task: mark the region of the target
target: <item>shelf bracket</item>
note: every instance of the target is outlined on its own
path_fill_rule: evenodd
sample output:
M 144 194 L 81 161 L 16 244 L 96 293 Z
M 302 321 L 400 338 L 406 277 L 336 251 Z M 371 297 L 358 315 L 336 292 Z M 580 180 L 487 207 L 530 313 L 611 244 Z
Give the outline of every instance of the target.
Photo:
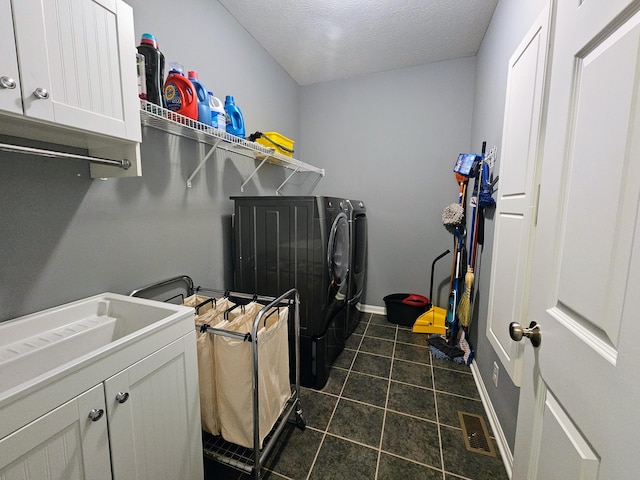
M 203 158 L 197 167 L 187 180 L 187 187 L 190 188 L 192 187 L 192 180 L 216 150 L 219 143 L 220 143 L 221 139 L 217 139 L 209 151 Z
M 244 182 L 241 186 L 241 192 L 244 192 L 244 188 L 248 183 L 250 180 L 257 172 L 266 162 L 270 157 L 268 154 L 249 176 Z
M 276 195 L 278 195 L 280 190 L 281 190 L 288 181 L 300 170 L 300 166 L 299 166 L 295 168 L 295 169 L 284 181 L 275 191 Z

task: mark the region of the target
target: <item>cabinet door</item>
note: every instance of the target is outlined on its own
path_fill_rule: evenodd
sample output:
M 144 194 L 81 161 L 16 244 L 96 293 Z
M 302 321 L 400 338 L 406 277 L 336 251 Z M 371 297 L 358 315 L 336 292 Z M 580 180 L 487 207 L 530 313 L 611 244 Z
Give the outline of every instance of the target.
M 135 41 L 133 27 L 133 16 L 131 8 L 119 0 L 68 0 L 64 1 L 36 0 L 13 0 L 13 7 L 16 44 L 21 77 L 24 114 L 30 117 L 49 121 L 57 124 L 130 140 L 141 141 L 135 67 Z
M 4 13 L 0 17 L 0 42 L 3 46 L 0 52 L 0 110 L 21 114 L 23 110 L 20 91 L 19 76 L 11 11 L 11 0 L 0 0 L 0 11 Z
M 107 380 L 105 384 L 113 466 L 114 480 L 133 480 L 140 479 L 169 480 L 182 479 L 187 480 L 203 478 L 203 468 L 195 334 L 196 330 Z
M 95 420 L 88 418 L 92 410 L 105 412 L 103 384 L 101 384 L 88 391 L 29 424 L 0 441 L 0 478 L 7 480 L 27 480 L 60 479 L 72 480 L 89 479 L 94 480 L 111 479 L 108 432 L 106 415 L 94 416 Z

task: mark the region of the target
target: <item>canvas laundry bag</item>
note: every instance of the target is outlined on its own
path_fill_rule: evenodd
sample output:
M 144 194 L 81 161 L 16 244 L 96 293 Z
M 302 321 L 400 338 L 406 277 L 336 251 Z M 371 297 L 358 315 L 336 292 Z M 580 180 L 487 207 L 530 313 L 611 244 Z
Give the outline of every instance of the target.
M 201 425 L 203 430 L 214 435 L 220 435 L 219 417 L 218 412 L 216 396 L 215 368 L 214 345 L 214 335 L 209 333 L 197 331 L 196 334 L 199 386 L 200 409 L 201 415 Z M 229 322 L 223 319 L 223 314 L 214 310 L 209 310 L 213 315 L 205 322 L 215 328 L 222 328 Z
M 196 331 L 196 340 L 199 383 L 199 392 L 202 429 L 214 435 L 220 435 L 219 418 L 216 397 L 214 358 L 214 342 L 213 335 L 209 333 Z M 228 298 L 221 298 L 206 304 L 201 307 L 195 319 L 195 323 L 200 325 L 207 324 L 215 328 L 221 328 L 228 322 L 223 319 L 223 313 L 234 305 Z M 184 305 L 194 307 L 211 298 L 198 295 L 193 295 L 185 299 Z
M 208 300 L 212 300 L 211 298 L 203 295 L 194 294 L 185 298 L 182 305 L 193 307 L 195 307 Z M 201 315 L 205 313 L 213 307 L 214 303 L 212 302 L 206 304 L 199 308 L 196 314 Z
M 241 315 L 245 314 L 253 319 L 257 314 L 264 306 L 264 305 L 254 301 L 253 301 L 245 305 L 236 305 L 234 308 L 230 309 L 233 305 L 230 301 L 229 306 L 225 311 L 228 321 L 233 321 Z
M 216 381 L 214 347 L 215 349 L 214 338 L 215 334 L 197 331 L 196 336 L 199 383 L 199 391 L 201 418 L 201 425 L 203 430 L 214 435 L 221 435 L 216 392 L 217 388 Z M 224 319 L 225 312 L 236 305 L 226 297 L 207 304 L 199 309 L 200 313 L 196 318 L 195 323 L 201 325 L 207 324 L 214 328 L 221 329 L 236 319 L 240 319 L 243 311 L 254 318 L 263 306 L 256 302 L 252 302 L 245 306 L 233 308 L 227 315 L 229 320 Z M 194 306 L 199 305 L 209 297 L 193 296 L 185 300 L 185 304 L 189 301 Z
M 253 405 L 252 382 L 253 371 L 251 350 L 252 346 L 251 342 L 240 339 L 215 335 L 214 344 L 216 387 L 221 434 L 225 440 L 249 448 L 253 448 Z M 287 324 L 289 308 L 281 307 L 268 316 L 264 315 L 257 335 L 258 351 L 258 391 L 259 405 L 258 412 L 260 449 L 266 436 L 271 430 L 291 395 L 289 379 L 288 329 Z M 256 315 L 244 314 L 233 322 L 225 325 L 224 329 L 241 333 L 250 333 Z
M 204 314 L 213 309 L 219 312 L 223 312 L 233 306 L 233 303 L 227 297 L 216 299 L 211 297 L 195 294 L 184 299 L 183 305 L 194 307 L 203 304 L 196 313 L 199 316 Z M 196 318 L 196 323 L 202 323 Z M 208 300 L 212 301 L 205 303 Z

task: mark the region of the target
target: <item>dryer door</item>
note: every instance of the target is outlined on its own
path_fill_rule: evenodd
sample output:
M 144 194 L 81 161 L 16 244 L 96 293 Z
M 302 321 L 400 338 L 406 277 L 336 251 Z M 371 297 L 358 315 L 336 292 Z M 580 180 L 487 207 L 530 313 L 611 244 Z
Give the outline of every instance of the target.
M 352 228 L 352 243 L 353 247 L 352 254 L 352 259 L 353 263 L 350 274 L 350 280 L 351 286 L 349 290 L 349 303 L 355 305 L 361 297 L 363 292 L 364 286 L 366 263 L 367 241 L 367 218 L 365 213 L 355 215 L 353 219 Z
M 350 260 L 349 255 L 350 251 L 349 246 L 349 225 L 348 218 L 345 212 L 340 212 L 336 217 L 331 227 L 327 251 L 327 262 L 329 273 L 330 284 L 337 290 L 336 295 L 338 300 L 344 300 L 346 296 L 346 290 L 348 283 L 348 279 Z M 338 298 L 340 294 L 343 298 Z

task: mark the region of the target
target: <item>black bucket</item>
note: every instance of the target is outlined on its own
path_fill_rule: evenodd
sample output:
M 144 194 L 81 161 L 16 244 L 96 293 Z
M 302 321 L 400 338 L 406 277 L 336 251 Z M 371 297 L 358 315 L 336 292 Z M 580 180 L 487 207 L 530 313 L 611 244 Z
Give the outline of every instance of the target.
M 417 318 L 423 313 L 427 311 L 430 307 L 429 299 L 419 294 L 398 293 L 388 295 L 384 297 L 387 313 L 387 320 L 392 323 L 407 326 L 413 326 Z

